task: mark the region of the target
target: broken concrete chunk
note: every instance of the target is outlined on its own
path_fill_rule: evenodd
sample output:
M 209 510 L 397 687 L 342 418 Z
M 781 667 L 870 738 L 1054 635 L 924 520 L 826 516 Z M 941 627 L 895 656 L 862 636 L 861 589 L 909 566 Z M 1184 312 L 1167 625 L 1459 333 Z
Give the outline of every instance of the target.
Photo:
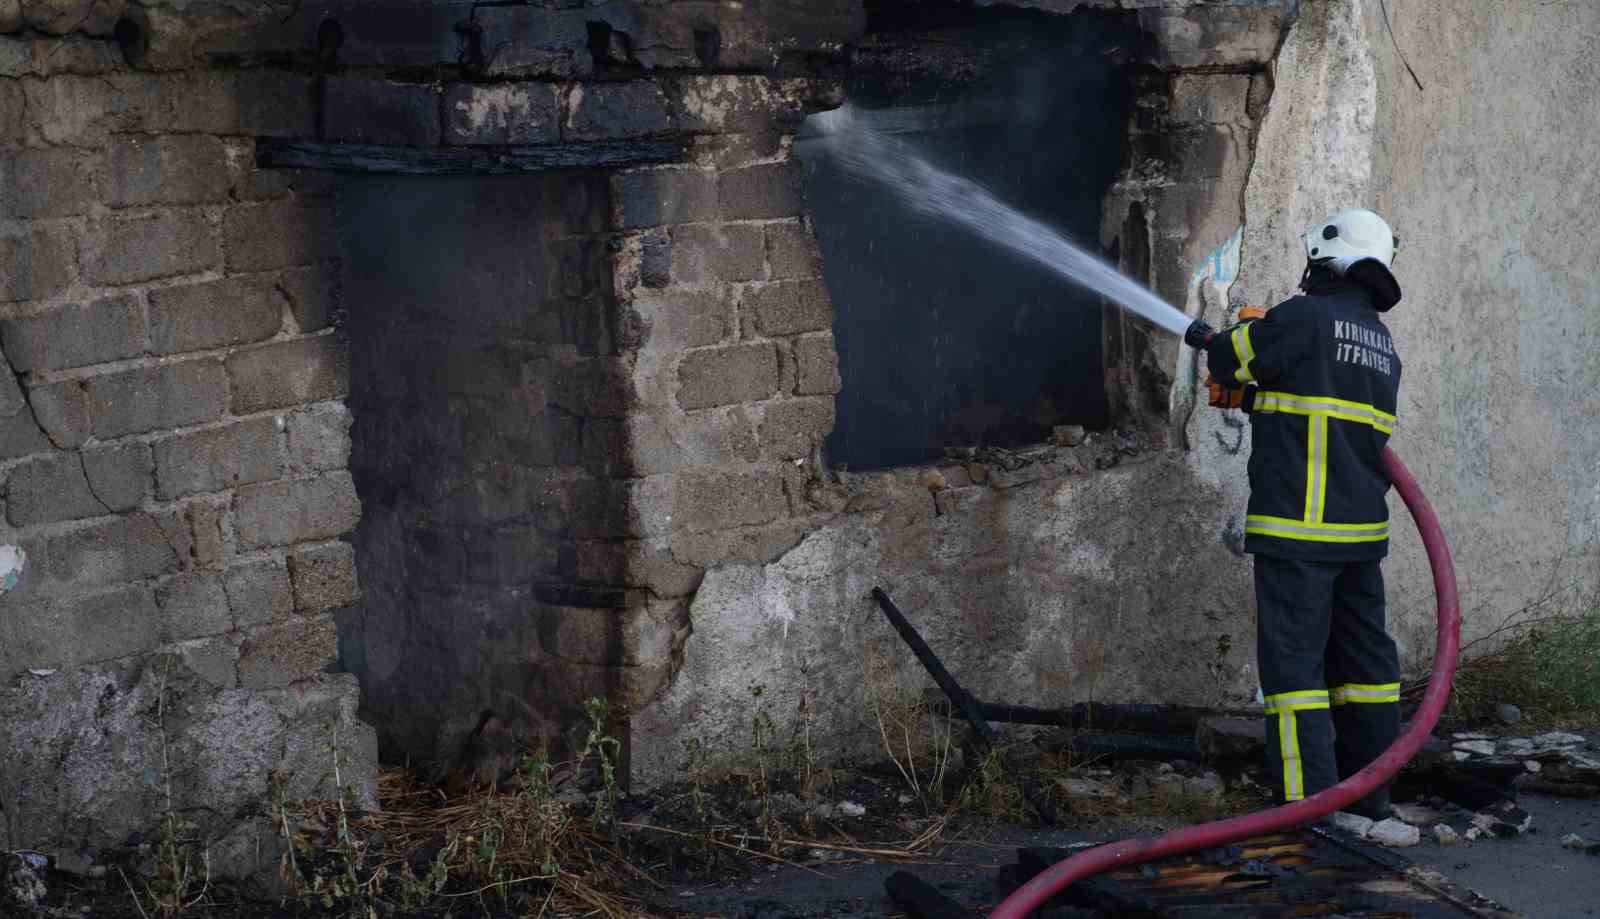
M 1420 829 L 1393 817 L 1373 824 L 1366 834 L 1367 839 L 1385 847 L 1396 848 L 1412 847 L 1420 842 Z
M 1442 846 L 1450 846 L 1460 844 L 1462 839 L 1459 833 L 1447 824 L 1438 824 L 1433 827 L 1433 834 L 1437 843 Z
M 1494 756 L 1496 749 L 1494 743 L 1488 740 L 1467 740 L 1458 742 L 1453 745 L 1455 750 L 1473 755 L 1488 756 Z
M 1418 805 L 1406 804 L 1397 804 L 1392 807 L 1395 817 L 1414 826 L 1422 826 L 1438 822 L 1441 816 L 1438 811 Z
M 863 817 L 866 813 L 866 809 L 863 805 L 850 801 L 842 801 L 838 806 L 838 811 L 842 814 L 849 817 Z
M 1588 844 L 1586 840 L 1580 835 L 1574 833 L 1565 835 L 1561 840 L 1561 844 L 1564 848 L 1574 850 L 1582 850 L 1586 848 Z
M 1330 819 L 1334 826 L 1343 831 L 1360 838 L 1365 838 L 1374 825 L 1374 821 L 1368 818 L 1350 812 L 1340 811 L 1331 815 Z

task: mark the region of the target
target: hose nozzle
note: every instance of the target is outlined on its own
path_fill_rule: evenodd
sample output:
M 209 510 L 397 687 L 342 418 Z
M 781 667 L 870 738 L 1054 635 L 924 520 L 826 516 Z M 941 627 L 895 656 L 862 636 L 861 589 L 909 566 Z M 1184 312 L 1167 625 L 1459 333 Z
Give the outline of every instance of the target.
M 1197 319 L 1189 326 L 1184 335 L 1184 342 L 1191 347 L 1197 349 L 1205 349 L 1216 333 L 1215 329 L 1204 321 Z

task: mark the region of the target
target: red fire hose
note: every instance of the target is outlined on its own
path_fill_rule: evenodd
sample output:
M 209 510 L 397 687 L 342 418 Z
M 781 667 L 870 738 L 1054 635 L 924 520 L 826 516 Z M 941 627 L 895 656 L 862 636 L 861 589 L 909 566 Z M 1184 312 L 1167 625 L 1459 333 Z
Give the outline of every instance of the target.
M 1396 774 L 1422 747 L 1447 702 L 1459 650 L 1460 617 L 1454 566 L 1441 526 L 1416 481 L 1388 447 L 1382 454 L 1384 469 L 1409 510 L 1425 546 L 1433 576 L 1437 602 L 1437 638 L 1434 667 L 1419 710 L 1396 742 L 1364 769 L 1332 787 L 1303 800 L 1240 817 L 1189 827 L 1153 838 L 1125 840 L 1088 849 L 1055 864 L 1015 891 L 990 914 L 990 919 L 1024 919 L 1060 891 L 1085 878 L 1113 869 L 1190 851 L 1215 847 L 1310 822 L 1354 803 Z

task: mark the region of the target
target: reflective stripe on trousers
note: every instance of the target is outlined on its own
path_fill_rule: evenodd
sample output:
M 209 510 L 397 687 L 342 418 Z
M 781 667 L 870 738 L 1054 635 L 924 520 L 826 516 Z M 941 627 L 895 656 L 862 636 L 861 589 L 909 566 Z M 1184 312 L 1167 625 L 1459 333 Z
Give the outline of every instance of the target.
M 1322 710 L 1330 708 L 1330 690 L 1302 690 L 1276 694 L 1265 697 L 1266 714 L 1278 716 L 1279 751 L 1283 766 L 1283 779 L 1284 797 L 1286 801 L 1296 801 L 1305 797 L 1305 785 L 1296 715 L 1297 711 Z
M 1398 703 L 1400 699 L 1400 682 L 1376 684 L 1359 684 L 1351 683 L 1329 689 L 1331 705 Z

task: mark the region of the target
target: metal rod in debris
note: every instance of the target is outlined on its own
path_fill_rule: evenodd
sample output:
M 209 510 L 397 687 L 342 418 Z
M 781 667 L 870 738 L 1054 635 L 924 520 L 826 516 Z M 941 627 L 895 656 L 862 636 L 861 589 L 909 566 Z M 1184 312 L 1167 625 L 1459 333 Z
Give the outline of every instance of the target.
M 916 657 L 946 696 L 972 727 L 986 747 L 996 749 L 1000 746 L 998 735 L 983 717 L 981 703 L 960 686 L 905 616 L 881 587 L 874 587 L 871 594 L 890 622 L 909 646 Z M 1053 825 L 1058 820 L 1054 805 L 1045 798 L 1036 781 L 1031 775 L 1021 774 L 1019 780 L 1024 796 L 1043 822 Z

